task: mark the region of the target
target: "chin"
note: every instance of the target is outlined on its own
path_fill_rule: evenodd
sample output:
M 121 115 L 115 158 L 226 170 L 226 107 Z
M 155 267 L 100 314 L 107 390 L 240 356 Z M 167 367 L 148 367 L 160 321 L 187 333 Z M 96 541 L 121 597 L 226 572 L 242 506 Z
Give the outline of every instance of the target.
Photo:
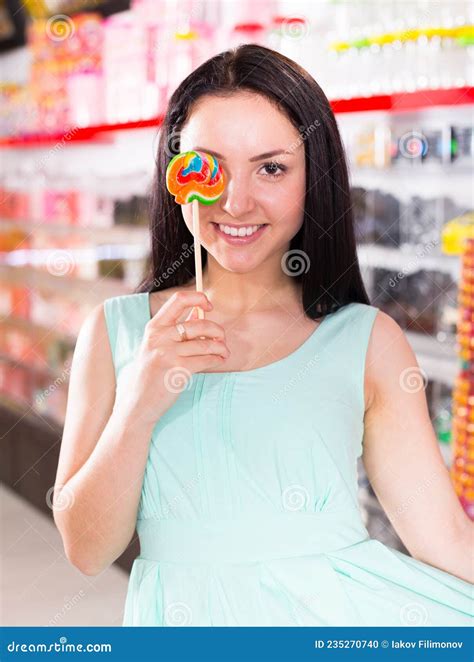
M 222 256 L 213 256 L 213 257 L 223 269 L 235 273 L 239 273 L 243 274 L 253 272 L 263 261 L 255 259 L 255 256 L 251 257 L 249 255 L 239 254 L 236 251 L 236 254 L 231 256 L 226 255 Z

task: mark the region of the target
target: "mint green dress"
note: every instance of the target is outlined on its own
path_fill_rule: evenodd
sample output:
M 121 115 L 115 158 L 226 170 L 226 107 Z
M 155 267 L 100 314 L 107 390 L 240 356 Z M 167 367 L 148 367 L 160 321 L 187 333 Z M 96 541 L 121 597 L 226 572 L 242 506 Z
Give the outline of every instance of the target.
M 169 387 L 178 389 L 178 398 L 155 425 L 150 444 L 136 523 L 141 552 L 132 565 L 124 611 L 123 626 L 468 626 L 474 623 L 473 585 L 370 538 L 358 508 L 357 458 L 362 454 L 364 403 L 364 366 L 369 337 L 378 308 L 366 304 L 352 303 L 326 316 L 309 338 L 292 354 L 266 366 L 246 371 L 195 373 L 184 390 L 178 371 L 170 376 Z M 138 350 L 150 314 L 148 293 L 112 297 L 105 301 L 105 314 L 119 388 L 127 389 L 127 366 Z

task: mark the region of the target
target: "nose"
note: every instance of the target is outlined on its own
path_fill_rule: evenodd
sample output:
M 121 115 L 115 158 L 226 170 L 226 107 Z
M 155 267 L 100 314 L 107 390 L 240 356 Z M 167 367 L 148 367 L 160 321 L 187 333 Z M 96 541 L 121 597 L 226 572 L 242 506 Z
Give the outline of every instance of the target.
M 221 207 L 228 215 L 234 218 L 238 218 L 247 214 L 253 210 L 255 206 L 255 202 L 253 197 L 250 183 L 245 175 L 241 174 L 235 175 L 227 175 L 227 183 L 223 194 L 220 199 Z

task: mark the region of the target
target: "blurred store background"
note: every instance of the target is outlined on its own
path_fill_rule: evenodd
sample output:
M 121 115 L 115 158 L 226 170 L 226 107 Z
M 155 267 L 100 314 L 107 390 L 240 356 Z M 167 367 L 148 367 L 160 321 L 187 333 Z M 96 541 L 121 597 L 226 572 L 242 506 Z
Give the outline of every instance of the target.
M 65 411 L 70 363 L 77 333 L 88 311 L 105 298 L 133 291 L 144 273 L 149 253 L 147 206 L 160 122 L 169 95 L 186 75 L 208 57 L 242 42 L 262 43 L 298 61 L 316 78 L 332 103 L 344 139 L 350 164 L 360 261 L 373 304 L 393 316 L 405 330 L 423 371 L 421 375 L 439 445 L 464 509 L 474 519 L 474 416 L 470 358 L 474 345 L 473 153 L 474 53 L 474 7 L 466 1 L 395 1 L 161 0 L 0 1 L 0 402 L 2 506 L 2 625 L 119 625 L 130 565 L 139 548 L 136 540 L 114 566 L 97 577 L 86 577 L 67 564 L 50 507 Z M 379 506 L 361 465 L 359 469 L 360 503 L 371 535 L 402 551 L 407 552 Z M 420 388 L 419 374 L 409 388 Z

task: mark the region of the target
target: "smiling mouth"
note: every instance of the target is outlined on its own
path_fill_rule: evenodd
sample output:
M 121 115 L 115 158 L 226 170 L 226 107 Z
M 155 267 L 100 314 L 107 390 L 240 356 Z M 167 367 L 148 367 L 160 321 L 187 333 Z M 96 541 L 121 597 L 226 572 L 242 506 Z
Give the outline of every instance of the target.
M 220 224 L 212 222 L 211 224 L 215 230 L 219 237 L 221 237 L 231 244 L 244 244 L 252 242 L 259 238 L 264 233 L 265 229 L 269 224 L 257 224 L 245 226 L 233 226 L 225 224 Z

